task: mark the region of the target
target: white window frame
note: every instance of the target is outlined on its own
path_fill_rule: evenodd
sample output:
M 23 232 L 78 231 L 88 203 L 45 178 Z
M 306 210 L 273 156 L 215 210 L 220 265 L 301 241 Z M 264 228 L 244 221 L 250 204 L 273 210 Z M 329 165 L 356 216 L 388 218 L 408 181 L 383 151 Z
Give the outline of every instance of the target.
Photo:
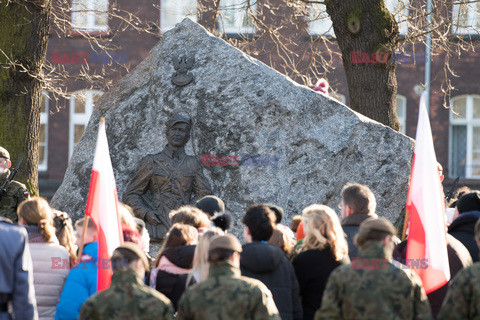
M 71 12 L 72 12 L 72 23 L 71 21 L 72 30 L 85 31 L 109 31 L 108 22 L 109 18 L 108 16 L 109 4 L 109 0 L 73 0 Z M 106 14 L 107 21 L 106 25 L 96 25 L 96 16 L 101 14 Z M 107 12 L 100 11 L 95 8 L 95 1 L 104 1 L 104 6 L 106 2 Z M 86 15 L 86 25 L 76 25 L 76 15 Z
M 81 90 L 73 93 L 70 99 L 70 110 L 69 133 L 69 158 L 72 156 L 75 146 L 74 136 L 75 132 L 75 125 L 85 125 L 85 130 L 88 123 L 94 107 L 93 96 L 97 94 L 104 94 L 98 90 Z M 85 113 L 75 113 L 75 99 L 80 99 L 84 100 L 85 108 Z
M 195 4 L 195 8 L 194 13 L 190 13 L 184 14 L 188 9 L 188 3 L 192 1 L 186 0 L 160 0 L 160 24 L 161 32 L 163 33 L 175 27 L 175 24 L 180 23 L 185 17 L 189 17 L 193 21 L 197 22 L 197 2 L 198 1 L 194 0 Z M 169 12 L 165 10 L 166 6 L 164 3 L 168 1 L 176 3 L 176 8 L 174 12 Z M 173 15 L 176 17 L 174 25 L 165 24 L 166 19 L 165 18 L 169 15 Z
M 472 172 L 473 138 L 473 127 L 480 127 L 480 118 L 476 119 L 473 118 L 473 99 L 475 98 L 480 99 L 480 95 L 461 95 L 452 98 L 450 104 L 453 108 L 455 99 L 466 98 L 466 105 L 465 118 L 454 118 L 453 110 L 450 112 L 449 135 L 449 176 L 452 169 L 453 165 L 452 161 L 453 133 L 451 127 L 454 125 L 461 125 L 466 126 L 467 136 L 466 140 L 467 144 L 466 151 L 465 178 L 470 179 L 476 179 L 480 178 L 480 175 L 473 175 Z M 452 178 L 454 176 L 450 176 Z
M 228 0 L 236 4 L 231 4 L 226 7 L 222 5 L 222 1 L 224 2 L 226 0 L 220 0 L 218 20 L 219 30 L 226 34 L 255 34 L 255 29 L 254 25 L 245 27 L 243 24 L 243 18 L 245 14 L 250 14 L 249 11 L 252 10 L 257 15 L 257 2 L 252 0 L 251 4 L 251 8 L 247 8 L 247 0 Z M 224 22 L 223 15 L 226 9 L 233 10 L 234 8 L 235 20 L 234 25 L 225 25 Z
M 407 107 L 407 100 L 405 96 L 401 95 L 397 95 L 396 99 L 397 105 L 397 115 L 400 125 L 400 132 L 404 134 L 406 134 L 406 127 Z M 399 114 L 399 109 L 400 105 L 403 109 L 403 114 Z
M 407 34 L 408 30 L 409 0 L 385 0 L 385 4 L 387 8 L 394 16 L 398 24 L 399 30 L 399 34 L 403 36 Z M 402 12 L 396 10 L 399 6 L 403 7 L 403 8 Z
M 479 13 L 480 8 L 475 8 L 471 6 L 479 5 L 475 2 L 469 4 L 467 0 L 465 4 L 464 0 L 462 1 L 455 1 L 452 7 L 452 28 L 451 30 L 453 34 L 467 35 L 472 34 L 476 34 L 480 31 L 475 28 L 476 20 L 480 19 L 480 11 Z M 466 28 L 459 26 L 459 13 L 461 6 L 467 6 Z
M 312 4 L 309 9 L 310 14 L 308 18 L 310 22 L 309 21 L 308 32 L 312 35 L 316 35 L 335 36 L 331 19 L 326 11 L 326 6 L 323 4 Z M 323 17 L 317 16 L 313 16 L 317 13 Z M 318 7 L 317 11 L 315 7 Z
M 42 164 L 38 163 L 38 171 L 47 171 L 48 167 L 48 132 L 49 102 L 49 98 L 48 93 L 44 91 L 42 94 L 44 98 L 45 104 L 45 110 L 44 112 L 40 112 L 40 125 L 45 125 L 45 140 L 46 141 L 42 142 L 39 141 L 39 146 L 44 146 L 44 163 Z

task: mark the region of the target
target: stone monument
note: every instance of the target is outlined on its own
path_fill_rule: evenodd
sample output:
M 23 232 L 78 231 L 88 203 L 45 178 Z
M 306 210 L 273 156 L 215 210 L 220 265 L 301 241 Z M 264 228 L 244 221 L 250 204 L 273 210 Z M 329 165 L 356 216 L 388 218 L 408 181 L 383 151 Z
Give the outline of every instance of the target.
M 101 116 L 106 118 L 106 129 L 119 198 L 124 200 L 124 194 L 143 157 L 160 153 L 167 143 L 164 128 L 169 118 L 179 113 L 189 115 L 193 121 L 190 140 L 185 147 L 186 152 L 197 157 L 214 194 L 223 199 L 228 210 L 235 214 L 234 233 L 240 234 L 241 219 L 247 206 L 256 203 L 274 203 L 285 209 L 287 225 L 290 218 L 312 203 L 323 203 L 337 210 L 342 186 L 349 181 L 367 184 L 376 196 L 378 214 L 394 221 L 405 205 L 413 148 L 413 140 L 355 112 L 339 102 L 296 83 L 292 80 L 228 44 L 189 19 L 185 19 L 174 28 L 166 33 L 148 57 L 99 99 L 82 139 L 75 148 L 62 184 L 52 199 L 52 206 L 69 213 L 76 219 L 84 214 L 99 120 Z

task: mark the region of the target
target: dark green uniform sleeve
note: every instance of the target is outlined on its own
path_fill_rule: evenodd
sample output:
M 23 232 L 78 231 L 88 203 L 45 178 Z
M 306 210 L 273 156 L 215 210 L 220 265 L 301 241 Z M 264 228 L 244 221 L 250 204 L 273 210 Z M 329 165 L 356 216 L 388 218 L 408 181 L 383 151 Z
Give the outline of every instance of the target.
M 190 305 L 186 292 L 182 295 L 182 296 L 179 302 L 177 310 L 177 319 L 183 319 L 188 320 L 193 319 L 193 318 L 190 312 Z
M 91 300 L 92 299 L 89 299 L 83 304 L 80 310 L 80 315 L 78 319 L 79 320 L 92 320 L 96 319 L 94 315 L 95 309 L 95 307 Z
M 414 318 L 419 320 L 428 319 L 428 320 L 432 319 L 432 314 L 430 304 L 424 289 L 422 285 L 422 282 L 420 278 L 416 273 L 412 272 L 414 279 L 411 280 L 414 284 L 415 288 L 414 296 L 415 294 L 414 301 Z
M 252 291 L 252 296 L 257 296 L 257 302 L 253 311 L 253 320 L 281 320 L 280 316 L 270 291 L 265 285 L 263 288 L 259 287 L 255 288 L 253 293 Z
M 445 298 L 440 311 L 438 315 L 438 320 L 470 319 L 469 311 L 470 309 L 469 305 L 473 302 L 470 301 L 471 293 L 471 285 L 470 280 L 468 274 L 465 269 L 460 271 L 452 281 Z M 473 303 L 480 303 L 479 300 Z M 478 283 L 474 284 L 478 286 Z
M 337 283 L 338 274 L 334 271 L 329 277 L 322 299 L 321 308 L 315 313 L 314 320 L 329 319 L 342 319 L 342 311 L 340 298 L 339 294 L 340 290 L 340 282 Z

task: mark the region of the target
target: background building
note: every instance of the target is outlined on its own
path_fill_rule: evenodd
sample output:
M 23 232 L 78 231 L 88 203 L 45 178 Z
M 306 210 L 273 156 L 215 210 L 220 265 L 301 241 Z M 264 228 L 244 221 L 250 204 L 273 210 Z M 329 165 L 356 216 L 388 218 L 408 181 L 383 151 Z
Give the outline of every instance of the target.
M 47 58 L 52 64 L 61 64 L 71 76 L 64 84 L 68 91 L 76 93 L 71 99 L 52 99 L 51 94 L 45 91 L 41 119 L 39 178 L 40 195 L 50 198 L 62 182 L 67 165 L 76 143 L 80 140 L 96 101 L 102 95 L 102 91 L 76 79 L 75 75 L 85 70 L 88 61 L 89 72 L 104 72 L 107 79 L 115 81 L 128 71 L 118 71 L 118 63 L 126 65 L 130 70 L 143 60 L 160 39 L 163 33 L 187 16 L 202 24 L 206 23 L 213 1 L 197 0 L 119 0 L 114 2 L 107 0 L 73 0 L 70 17 L 72 26 L 66 31 L 53 31 L 49 40 Z M 475 187 L 480 187 L 480 87 L 478 81 L 480 74 L 476 52 L 469 51 L 451 60 L 451 66 L 460 77 L 450 78 L 456 90 L 452 94 L 451 104 L 456 112 L 443 107 L 444 96 L 440 89 L 444 70 L 444 60 L 442 54 L 433 57 L 432 64 L 431 102 L 430 111 L 435 147 L 438 160 L 443 166 L 446 179 L 444 183 L 446 190 L 456 177 L 461 177 L 460 184 Z M 418 88 L 424 80 L 424 46 L 418 45 L 415 50 L 396 55 L 397 63 L 396 71 L 398 84 L 397 111 L 403 133 L 414 138 L 417 120 L 419 99 Z M 255 38 L 255 31 L 244 11 L 245 0 L 220 0 L 220 16 L 216 23 L 225 33 L 224 37 L 235 38 L 240 42 Z M 312 42 L 312 38 L 322 35 L 328 37 L 335 47 L 335 40 L 330 20 L 321 5 L 313 5 L 309 14 L 316 19 L 308 24 L 308 32 L 299 35 L 291 28 L 285 28 L 295 39 L 299 53 Z M 475 41 L 480 21 L 478 10 L 470 10 L 467 4 L 454 4 L 450 13 L 456 25 L 450 32 L 452 37 L 471 38 Z M 132 12 L 142 19 L 158 24 L 157 31 L 151 34 L 141 33 L 131 30 L 121 31 L 122 22 L 108 16 L 112 8 Z M 332 96 L 349 106 L 349 98 L 343 66 L 340 57 L 334 57 L 327 79 L 334 92 Z M 274 48 L 267 41 L 256 43 L 259 49 L 253 51 L 252 56 L 282 72 L 283 59 L 271 55 Z M 95 51 L 88 40 L 81 36 L 80 32 L 85 32 L 116 48 L 106 52 Z M 405 0 L 386 0 L 387 8 L 398 16 L 408 17 L 409 13 L 405 6 Z M 259 0 L 250 8 L 259 14 L 268 14 L 261 10 L 267 0 Z M 400 34 L 404 36 L 409 32 L 405 19 L 398 18 Z M 298 65 L 309 64 L 309 54 L 300 56 Z M 290 10 L 279 1 L 278 10 Z M 205 12 L 197 17 L 197 10 L 200 5 Z M 320 52 L 328 49 L 319 42 Z M 466 18 L 458 20 L 458 15 L 463 12 Z M 269 18 L 275 24 L 275 15 Z M 247 40 L 243 40 L 239 35 L 246 36 Z M 475 2 L 469 6 L 479 6 Z

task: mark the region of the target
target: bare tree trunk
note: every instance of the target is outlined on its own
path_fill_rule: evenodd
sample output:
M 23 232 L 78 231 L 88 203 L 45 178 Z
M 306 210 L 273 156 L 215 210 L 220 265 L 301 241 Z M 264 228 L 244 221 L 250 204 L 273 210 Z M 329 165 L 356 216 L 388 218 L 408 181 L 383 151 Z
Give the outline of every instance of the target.
M 0 62 L 0 145 L 9 150 L 14 166 L 24 153 L 25 159 L 15 179 L 24 182 L 32 195 L 38 194 L 38 148 L 40 113 L 40 106 L 42 90 L 42 69 L 45 62 L 50 22 L 51 0 L 0 0 Z
M 398 26 L 393 16 L 387 9 L 383 0 L 326 0 L 327 12 L 333 21 L 333 27 L 341 52 L 349 90 L 351 109 L 399 131 L 399 125 L 396 108 L 397 83 L 395 73 L 395 63 L 386 59 L 396 47 L 398 42 Z

